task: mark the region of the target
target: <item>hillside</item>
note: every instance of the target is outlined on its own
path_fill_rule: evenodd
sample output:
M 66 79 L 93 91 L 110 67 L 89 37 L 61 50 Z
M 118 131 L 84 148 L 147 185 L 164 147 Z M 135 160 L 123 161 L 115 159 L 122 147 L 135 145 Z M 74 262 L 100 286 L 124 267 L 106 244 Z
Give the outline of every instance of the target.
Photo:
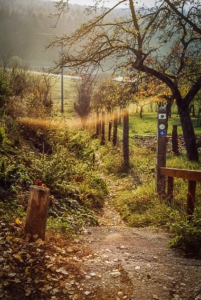
M 13 300 L 24 299 L 37 300 L 42 299 L 47 300 L 51 299 L 94 300 L 118 300 L 124 299 L 131 300 L 170 300 L 177 299 L 188 300 L 201 298 L 200 280 L 201 276 L 201 261 L 183 257 L 179 252 L 169 249 L 170 234 L 163 230 L 149 227 L 143 228 L 129 228 L 122 220 L 112 204 L 114 200 L 128 184 L 128 179 L 120 180 L 105 176 L 109 189 L 109 194 L 106 198 L 102 213 L 97 215 L 99 226 L 93 227 L 82 227 L 78 235 L 72 239 L 67 238 L 61 233 L 56 233 L 47 229 L 45 242 L 38 238 L 33 242 L 29 242 L 28 237 L 24 240 L 23 233 L 24 221 L 3 219 L 1 223 L 0 246 L 1 252 L 0 261 L 1 267 L 0 276 L 2 280 L 0 284 L 0 298 L 4 300 Z
M 77 4 L 70 5 L 70 9 L 68 13 L 61 15 L 59 20 L 57 23 L 58 11 L 53 2 L 40 0 L 31 1 L 17 0 L 8 1 L 0 0 L 0 25 L 1 29 L 0 36 L 1 45 L 0 54 L 0 60 L 1 62 L 5 61 L 5 57 L 9 57 L 16 56 L 20 58 L 24 64 L 28 64 L 32 68 L 36 70 L 41 70 L 42 67 L 51 67 L 58 58 L 61 50 L 57 48 L 47 49 L 46 48 L 54 37 L 52 36 L 60 36 L 64 34 L 68 35 L 72 32 L 88 19 L 84 13 L 85 6 L 75 5 Z M 117 9 L 115 17 L 126 12 Z

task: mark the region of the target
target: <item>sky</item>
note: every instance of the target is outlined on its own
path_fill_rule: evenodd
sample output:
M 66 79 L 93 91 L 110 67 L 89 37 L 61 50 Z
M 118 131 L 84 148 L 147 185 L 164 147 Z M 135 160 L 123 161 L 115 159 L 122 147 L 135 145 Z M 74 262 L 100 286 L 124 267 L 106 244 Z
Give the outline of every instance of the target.
M 82 5 L 94 5 L 94 1 L 92 0 L 70 0 L 70 3 L 74 4 L 72 3 L 74 3 Z M 111 6 L 118 2 L 118 0 L 104 0 L 106 5 L 109 6 Z
M 69 3 L 73 4 L 86 5 L 94 5 L 94 1 L 92 0 L 69 0 Z M 136 0 L 135 3 L 139 4 L 137 5 L 142 5 L 144 3 L 148 6 L 154 3 L 154 0 Z M 120 2 L 117 0 L 104 0 L 105 4 L 110 7 L 114 5 L 114 4 Z M 120 6 L 118 7 L 128 7 L 128 6 L 124 4 L 123 6 L 123 4 Z M 127 2 L 128 4 L 128 1 Z

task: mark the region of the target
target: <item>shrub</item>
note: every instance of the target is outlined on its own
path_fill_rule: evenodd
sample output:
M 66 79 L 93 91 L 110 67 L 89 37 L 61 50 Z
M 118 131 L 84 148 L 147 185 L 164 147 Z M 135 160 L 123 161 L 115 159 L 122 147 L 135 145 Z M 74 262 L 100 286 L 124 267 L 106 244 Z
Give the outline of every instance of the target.
M 190 219 L 188 218 L 187 217 L 179 220 L 179 219 L 175 222 L 171 224 L 170 228 L 174 235 L 174 238 L 171 240 L 170 245 L 172 248 L 176 248 L 179 249 L 185 253 L 185 255 L 190 256 L 196 256 L 200 258 L 201 256 L 201 207 L 197 207 L 193 215 Z
M 2 159 L 1 158 L 0 165 L 0 184 L 1 188 L 8 191 L 9 189 L 13 192 L 17 192 L 17 189 L 18 185 L 22 186 L 26 186 L 31 184 L 33 180 L 32 180 L 31 176 L 27 172 L 26 167 L 22 164 L 16 161 L 13 162 L 8 160 Z
M 0 146 L 4 146 L 3 145 L 6 139 L 6 135 L 5 132 L 4 127 L 1 127 L 0 125 Z
M 4 78 L 1 74 L 0 77 L 0 108 L 2 108 L 4 106 L 6 98 L 11 94 L 11 90 L 8 82 L 5 77 Z

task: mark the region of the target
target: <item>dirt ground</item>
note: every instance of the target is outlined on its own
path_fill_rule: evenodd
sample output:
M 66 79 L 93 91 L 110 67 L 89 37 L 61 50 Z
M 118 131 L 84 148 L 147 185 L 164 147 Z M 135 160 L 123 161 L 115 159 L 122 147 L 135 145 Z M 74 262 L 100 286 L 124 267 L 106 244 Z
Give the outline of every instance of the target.
M 115 300 L 119 299 L 140 300 L 145 300 L 158 299 L 163 300 L 178 299 L 182 300 L 187 299 L 192 299 L 196 300 L 201 299 L 201 260 L 187 259 L 180 256 L 174 251 L 169 249 L 168 245 L 170 237 L 169 234 L 157 229 L 145 228 L 129 228 L 125 226 L 117 214 L 111 206 L 108 199 L 105 206 L 103 215 L 99 218 L 100 227 L 88 228 L 83 231 L 80 241 L 91 252 L 88 256 L 82 258 L 81 263 L 84 276 L 81 284 L 84 290 L 83 296 L 77 295 L 78 299 L 94 299 Z
M 120 185 L 114 184 L 110 181 L 110 194 L 106 200 L 102 215 L 98 216 L 99 227 L 82 228 L 81 234 L 71 241 L 47 232 L 46 242 L 37 241 L 31 244 L 19 238 L 12 238 L 12 230 L 4 224 L 0 223 L 2 234 L 0 234 L 0 248 L 2 252 L 0 256 L 0 299 L 5 300 L 101 300 L 170 300 L 174 299 L 181 300 L 201 300 L 201 260 L 187 259 L 168 247 L 170 239 L 170 234 L 159 229 L 147 228 L 130 228 L 126 226 L 112 206 L 112 200 L 115 192 L 119 192 Z

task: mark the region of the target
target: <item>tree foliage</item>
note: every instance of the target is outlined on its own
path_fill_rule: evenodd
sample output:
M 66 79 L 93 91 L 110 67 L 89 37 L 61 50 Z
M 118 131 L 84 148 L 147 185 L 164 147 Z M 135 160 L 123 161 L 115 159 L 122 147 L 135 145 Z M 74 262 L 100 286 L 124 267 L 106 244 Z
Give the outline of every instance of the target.
M 116 81 L 111 79 L 107 79 L 105 80 L 100 81 L 96 89 L 95 88 L 92 96 L 93 96 L 92 106 L 95 111 L 100 111 L 98 110 L 104 109 L 109 113 L 113 111 L 115 107 L 119 107 L 123 108 L 125 107 L 130 103 L 135 101 L 133 95 L 131 91 L 131 86 L 129 82 L 129 80 L 121 81 Z
M 52 108 L 51 89 L 53 84 L 51 80 L 51 76 L 45 73 L 39 74 L 35 74 L 29 70 L 27 66 L 22 63 L 18 57 L 5 58 L 6 59 L 2 65 L 2 70 L 0 76 L 0 106 L 7 116 L 10 116 L 14 119 L 27 116 L 32 117 L 44 117 L 44 115 L 51 113 Z
M 192 101 L 199 91 L 201 86 L 200 65 L 200 39 L 201 35 L 200 18 L 200 1 L 179 1 L 161 0 L 157 1 L 153 7 L 146 7 L 138 8 L 134 0 L 120 0 L 112 7 L 108 8 L 104 7 L 100 8 L 97 6 L 104 1 L 94 1 L 94 5 L 86 8 L 85 14 L 93 14 L 91 20 L 83 24 L 72 34 L 54 40 L 54 45 L 61 43 L 61 38 L 67 50 L 62 58 L 57 65 L 66 65 L 72 68 L 84 68 L 91 66 L 103 69 L 106 59 L 110 60 L 111 69 L 118 71 L 124 69 L 130 77 L 136 78 L 136 72 L 155 77 L 167 86 L 171 91 L 172 96 L 170 100 L 175 99 L 177 104 L 182 126 L 187 151 L 187 155 L 190 160 L 198 160 L 198 153 L 196 145 L 196 139 L 192 123 L 189 112 L 189 106 Z M 117 11 L 118 6 L 123 3 L 128 3 L 128 8 L 125 14 L 118 18 L 109 17 L 113 11 Z M 64 6 L 68 5 L 68 1 L 60 1 Z
M 87 120 L 89 114 L 91 109 L 90 104 L 91 104 L 92 86 L 92 82 L 88 75 L 86 75 L 82 77 L 81 82 L 76 85 L 77 94 L 76 99 L 74 103 L 74 108 L 77 113 L 81 119 L 82 124 L 83 128 L 85 128 Z

